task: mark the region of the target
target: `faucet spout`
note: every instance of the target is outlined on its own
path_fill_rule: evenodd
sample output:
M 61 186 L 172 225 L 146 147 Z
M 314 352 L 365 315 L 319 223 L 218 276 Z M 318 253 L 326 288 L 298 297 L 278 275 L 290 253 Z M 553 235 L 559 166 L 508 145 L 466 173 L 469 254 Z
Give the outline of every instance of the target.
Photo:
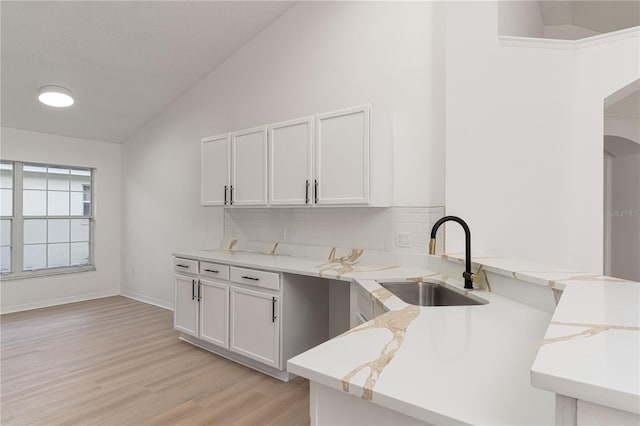
M 457 216 L 445 216 L 438 220 L 433 226 L 431 232 L 431 238 L 429 246 L 429 254 L 435 254 L 436 242 L 436 234 L 439 227 L 446 222 L 451 221 L 459 223 L 462 227 L 465 233 L 465 271 L 462 275 L 465 282 L 464 289 L 473 289 L 473 283 L 479 279 L 479 276 L 471 272 L 471 237 L 470 230 L 466 222 Z

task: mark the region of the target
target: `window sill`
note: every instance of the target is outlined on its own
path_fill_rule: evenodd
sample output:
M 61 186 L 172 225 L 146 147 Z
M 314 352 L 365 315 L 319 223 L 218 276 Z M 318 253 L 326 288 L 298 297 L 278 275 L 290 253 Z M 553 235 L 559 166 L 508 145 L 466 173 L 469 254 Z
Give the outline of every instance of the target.
M 25 271 L 18 273 L 10 273 L 2 274 L 0 278 L 0 282 L 25 279 L 45 277 L 83 272 L 96 271 L 95 265 L 85 265 L 87 266 L 75 267 L 68 267 L 45 269 L 30 271 Z

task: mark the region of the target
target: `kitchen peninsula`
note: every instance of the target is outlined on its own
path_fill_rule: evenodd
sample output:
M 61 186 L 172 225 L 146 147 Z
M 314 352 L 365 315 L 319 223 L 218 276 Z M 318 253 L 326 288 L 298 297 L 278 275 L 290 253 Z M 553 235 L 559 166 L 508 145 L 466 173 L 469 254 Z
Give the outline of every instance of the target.
M 611 330 L 618 333 L 616 353 L 623 353 L 621 345 L 631 350 L 619 359 L 631 374 L 639 368 L 633 361 L 633 345 L 638 348 L 638 308 L 629 308 L 620 325 L 616 321 L 591 333 L 586 321 L 568 314 L 573 306 L 579 306 L 575 295 L 585 290 L 590 293 L 589 300 L 605 311 L 611 308 L 606 303 L 624 303 L 637 294 L 640 284 L 586 274 L 549 272 L 558 269 L 487 257 L 475 257 L 474 269 L 484 264 L 485 272 L 482 287 L 472 292 L 490 303 L 476 306 L 422 307 L 406 304 L 381 286 L 379 282 L 404 280 L 409 281 L 438 277 L 449 285 L 463 287 L 457 277 L 461 268 L 459 255 L 396 257 L 384 252 L 359 253 L 349 250 L 292 246 L 247 245 L 229 250 L 174 252 L 175 257 L 215 262 L 296 276 L 338 281 L 365 292 L 378 315 L 366 322 L 289 359 L 286 365 L 287 373 L 303 376 L 311 381 L 311 414 L 313 424 L 351 423 L 388 420 L 390 424 L 411 424 L 420 421 L 424 424 L 453 423 L 552 424 L 558 410 L 581 406 L 584 400 L 605 410 L 617 410 L 632 418 L 638 415 L 638 375 L 629 374 L 616 381 L 616 370 L 609 375 L 610 383 L 593 378 L 593 383 L 580 383 L 562 374 L 580 374 L 579 368 L 594 368 L 585 361 L 571 371 L 561 367 L 563 361 L 553 350 L 554 345 L 580 345 L 599 334 L 602 339 Z M 528 304 L 503 296 L 519 288 L 530 300 Z M 597 345 L 592 348 L 594 363 L 606 354 L 607 348 Z M 596 293 L 617 291 L 616 299 L 598 299 Z M 324 409 L 342 405 L 351 407 L 347 410 Z M 558 298 L 564 289 L 569 297 Z M 517 271 L 539 271 L 524 274 Z

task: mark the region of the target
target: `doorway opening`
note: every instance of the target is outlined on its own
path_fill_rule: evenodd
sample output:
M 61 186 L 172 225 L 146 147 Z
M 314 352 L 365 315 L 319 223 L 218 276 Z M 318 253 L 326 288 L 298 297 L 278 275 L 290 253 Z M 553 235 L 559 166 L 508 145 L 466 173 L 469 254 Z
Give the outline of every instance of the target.
M 640 281 L 640 109 L 640 79 L 613 94 L 605 100 L 604 117 L 604 174 L 603 178 L 604 198 L 604 271 L 605 275 L 636 281 Z

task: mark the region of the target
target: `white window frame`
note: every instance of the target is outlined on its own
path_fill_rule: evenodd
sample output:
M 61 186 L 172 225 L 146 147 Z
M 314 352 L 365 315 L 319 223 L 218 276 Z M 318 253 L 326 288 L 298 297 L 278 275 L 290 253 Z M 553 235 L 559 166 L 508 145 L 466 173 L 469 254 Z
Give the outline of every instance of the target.
M 14 191 L 15 183 L 15 165 L 13 161 L 3 160 L 2 161 L 3 164 L 9 163 L 11 164 L 12 172 L 12 182 L 11 187 L 12 195 L 11 199 L 12 205 L 11 216 L 0 216 L 0 220 L 6 220 L 10 221 L 10 229 L 11 237 L 9 243 L 9 248 L 11 256 L 11 263 L 10 267 L 12 272 L 14 270 L 13 263 L 13 253 L 14 249 L 13 244 L 14 244 L 13 235 L 13 228 L 15 221 L 15 207 L 13 204 L 15 200 L 15 189 Z M 7 274 L 11 272 L 2 272 L 2 274 Z
M 62 165 L 47 163 L 40 163 L 28 161 L 16 161 L 3 159 L 3 161 L 13 163 L 13 217 L 1 217 L 5 219 L 11 219 L 11 272 L 6 272 L 1 274 L 2 281 L 30 278 L 91 271 L 96 271 L 94 258 L 95 248 L 95 179 L 97 169 L 84 166 Z M 28 216 L 27 219 L 89 219 L 89 255 L 88 264 L 76 266 L 47 267 L 33 270 L 23 270 L 24 239 L 23 190 L 23 168 L 25 164 L 32 166 L 69 168 L 91 170 L 91 216 L 79 216 L 75 215 L 61 216 Z M 50 243 L 46 242 L 47 250 Z

